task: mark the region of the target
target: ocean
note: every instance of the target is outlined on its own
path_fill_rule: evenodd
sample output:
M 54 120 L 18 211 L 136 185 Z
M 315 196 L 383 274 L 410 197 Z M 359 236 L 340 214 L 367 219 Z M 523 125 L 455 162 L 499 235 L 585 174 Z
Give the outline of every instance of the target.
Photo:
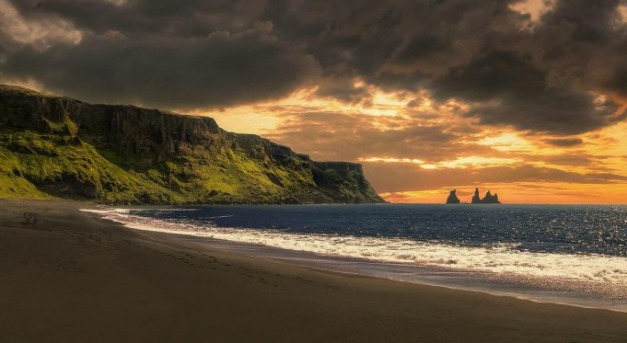
M 208 237 L 207 244 L 260 257 L 283 260 L 313 268 L 381 277 L 397 280 L 510 296 L 542 302 L 562 303 L 571 305 L 627 311 L 627 205 L 487 205 L 391 204 L 365 204 L 361 205 L 247 205 L 104 209 L 100 211 L 105 217 L 121 222 L 132 228 L 180 234 L 195 238 Z

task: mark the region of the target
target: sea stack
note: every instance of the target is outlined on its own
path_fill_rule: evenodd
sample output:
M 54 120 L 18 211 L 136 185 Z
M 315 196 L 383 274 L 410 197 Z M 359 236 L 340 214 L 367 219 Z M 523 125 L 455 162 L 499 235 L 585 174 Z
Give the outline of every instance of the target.
M 456 189 L 452 190 L 451 190 L 448 197 L 446 201 L 446 204 L 458 204 L 460 203 L 460 199 L 457 197 L 456 193 Z
M 475 204 L 479 203 L 480 204 L 500 204 L 500 202 L 498 198 L 498 194 L 496 192 L 493 196 L 490 191 L 487 191 L 485 197 L 482 199 L 480 196 L 478 188 L 476 188 L 471 203 Z

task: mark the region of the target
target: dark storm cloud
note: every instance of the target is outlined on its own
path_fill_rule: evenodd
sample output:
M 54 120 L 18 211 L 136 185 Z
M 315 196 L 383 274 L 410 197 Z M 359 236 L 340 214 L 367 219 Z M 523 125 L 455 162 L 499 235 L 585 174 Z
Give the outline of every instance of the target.
M 530 59 L 517 56 L 510 52 L 495 51 L 463 67 L 451 70 L 450 74 L 434 81 L 432 91 L 437 98 L 443 99 L 456 98 L 475 104 L 466 115 L 477 117 L 483 124 L 504 124 L 511 125 L 519 129 L 560 134 L 575 134 L 601 127 L 616 121 L 624 119 L 624 115 L 613 115 L 617 109 L 616 104 L 609 100 L 599 103 L 593 94 L 566 88 L 553 88 L 546 85 L 547 74 L 534 66 Z
M 304 51 L 302 45 L 278 40 L 270 22 L 250 21 L 245 16 L 248 11 L 256 13 L 254 1 L 244 8 L 230 1 L 218 2 L 189 1 L 182 5 L 177 1 L 127 1 L 118 6 L 106 1 L 79 1 L 52 0 L 48 1 L 14 1 L 25 20 L 42 20 L 47 17 L 65 19 L 84 34 L 79 44 L 57 44 L 44 50 L 32 45 L 8 41 L 11 51 L 3 54 L 0 72 L 10 79 L 35 79 L 49 90 L 96 102 L 121 102 L 180 109 L 237 104 L 284 96 L 318 75 L 319 67 L 315 59 Z
M 428 90 L 441 102 L 456 99 L 472 103 L 471 111 L 460 114 L 473 117 L 486 124 L 512 126 L 518 129 L 562 135 L 587 132 L 624 119 L 625 113 L 615 113 L 619 107 L 613 98 L 598 99 L 600 93 L 627 94 L 626 76 L 627 31 L 618 11 L 619 0 L 559 0 L 534 24 L 529 16 L 510 9 L 518 0 L 337 1 L 329 0 L 208 1 L 140 0 L 117 1 L 96 0 L 12 0 L 13 4 L 25 19 L 62 18 L 85 34 L 80 44 L 58 44 L 47 50 L 35 49 L 27 44 L 17 45 L 5 36 L 2 40 L 2 74 L 15 78 L 34 78 L 48 88 L 103 101 L 130 101 L 169 107 L 196 107 L 235 104 L 284 95 L 310 81 L 320 84 L 319 95 L 332 96 L 344 101 L 355 102 L 368 94 L 353 87 L 351 80 L 357 77 L 387 90 Z M 263 30 L 258 23 L 268 23 Z
M 608 87 L 617 91 L 623 94 L 627 95 L 627 68 L 622 70 L 617 71 L 613 77 L 608 81 L 607 85 Z M 625 52 L 623 56 L 627 55 L 627 48 Z
M 583 144 L 583 140 L 580 138 L 557 138 L 553 139 L 548 139 L 544 140 L 545 143 L 558 147 L 572 147 L 577 146 Z
M 183 2 L 176 0 L 110 0 L 9 0 L 26 18 L 41 18 L 47 16 L 56 16 L 69 20 L 80 29 L 98 34 L 113 30 L 122 32 L 130 36 L 160 35 L 169 36 L 192 37 L 205 36 L 215 31 L 241 32 L 249 28 L 251 23 L 255 22 L 265 7 L 264 1 L 196 0 L 187 0 Z
M 156 106 L 190 108 L 212 105 L 225 105 L 241 102 L 259 100 L 283 95 L 304 82 L 316 69 L 315 60 L 276 40 L 266 26 L 260 24 L 257 28 L 237 34 L 218 32 L 202 38 L 163 38 L 134 40 L 87 37 L 77 47 L 55 46 L 42 53 L 30 48 L 18 50 L 5 65 L 16 76 L 36 75 L 38 80 L 58 91 L 66 92 L 84 99 L 97 101 L 141 103 Z
M 357 103 L 368 97 L 369 93 L 364 87 L 359 88 L 354 86 L 354 82 L 352 79 L 344 77 L 330 77 L 323 80 L 319 83 L 316 95 L 323 97 L 328 97 L 338 99 L 344 102 L 351 103 Z
M 567 154 L 552 156 L 547 156 L 542 158 L 543 162 L 544 162 L 556 165 L 569 166 L 586 166 L 591 167 L 595 170 L 601 169 L 597 162 L 603 158 L 587 156 L 586 154 L 580 153 L 578 154 Z
M 493 125 L 510 125 L 518 129 L 564 135 L 586 132 L 623 120 L 626 113 L 615 113 L 619 107 L 611 98 L 597 99 L 598 93 L 605 91 L 624 92 L 620 71 L 627 66 L 624 58 L 627 41 L 625 26 L 620 20 L 617 0 L 587 1 L 560 1 L 533 25 L 527 16 L 511 10 L 510 5 L 518 1 L 451 1 L 392 1 L 386 2 L 364 1 L 353 5 L 303 2 L 280 13 L 279 17 L 288 18 L 299 10 L 306 14 L 299 23 L 289 22 L 292 27 L 309 27 L 309 37 L 301 33 L 298 39 L 307 39 L 309 50 L 327 70 L 332 67 L 342 71 L 346 75 L 357 75 L 385 89 L 415 89 L 421 87 L 428 89 L 440 100 L 457 99 L 473 103 L 471 111 L 463 114 L 478 118 L 481 123 Z

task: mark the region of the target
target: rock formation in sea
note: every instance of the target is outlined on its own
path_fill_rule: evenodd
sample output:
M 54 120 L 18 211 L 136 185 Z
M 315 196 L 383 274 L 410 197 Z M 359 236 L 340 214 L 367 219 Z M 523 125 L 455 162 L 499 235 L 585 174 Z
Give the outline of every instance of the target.
M 487 191 L 483 199 L 482 197 L 481 199 L 478 188 L 476 188 L 471 203 L 475 204 L 479 203 L 480 204 L 499 204 L 500 202 L 498 196 L 496 192 L 493 196 L 490 191 Z
M 132 106 L 114 105 L 95 105 L 64 97 L 45 94 L 18 87 L 0 85 L 0 198 L 47 198 L 54 197 L 93 200 L 106 203 L 131 204 L 304 203 L 356 203 L 383 202 L 366 179 L 359 164 L 343 162 L 317 162 L 284 146 L 255 135 L 231 133 L 220 128 L 212 118 L 184 115 Z
M 446 204 L 458 204 L 460 203 L 460 199 L 458 198 L 456 193 L 456 189 L 452 190 L 451 190 L 448 197 L 446 201 Z

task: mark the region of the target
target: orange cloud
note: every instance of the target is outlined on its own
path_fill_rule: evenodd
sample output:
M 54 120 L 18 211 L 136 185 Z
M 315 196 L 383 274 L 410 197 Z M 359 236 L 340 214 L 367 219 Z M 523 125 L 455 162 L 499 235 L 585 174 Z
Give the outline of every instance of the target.
M 222 126 L 231 131 L 258 133 L 307 154 L 318 160 L 348 160 L 362 163 L 368 178 L 386 200 L 394 202 L 441 202 L 450 189 L 457 188 L 461 195 L 470 195 L 475 186 L 499 192 L 506 203 L 588 203 L 627 202 L 627 173 L 625 152 L 627 145 L 623 137 L 627 129 L 627 123 L 621 123 L 577 136 L 557 136 L 525 132 L 511 127 L 493 127 L 462 116 L 471 106 L 458 100 L 450 100 L 440 104 L 432 100 L 427 93 L 389 92 L 364 83 L 360 80 L 354 80 L 355 86 L 364 90 L 362 101 L 357 102 L 321 96 L 316 88 L 302 89 L 282 99 L 206 112 L 200 110 L 196 112 L 215 117 Z

